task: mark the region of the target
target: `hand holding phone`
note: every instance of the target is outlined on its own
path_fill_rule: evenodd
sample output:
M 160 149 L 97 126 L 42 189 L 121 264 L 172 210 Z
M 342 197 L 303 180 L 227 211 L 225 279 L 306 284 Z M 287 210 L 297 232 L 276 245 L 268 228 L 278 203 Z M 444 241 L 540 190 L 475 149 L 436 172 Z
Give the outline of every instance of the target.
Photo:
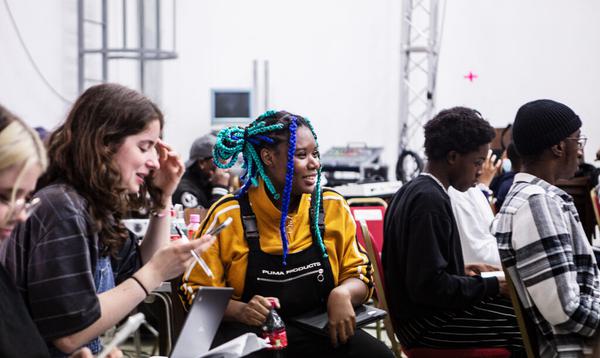
M 217 226 L 207 231 L 206 234 L 214 236 L 218 235 L 221 231 L 231 224 L 233 220 L 231 217 L 228 217 L 224 222 Z
M 192 250 L 191 253 L 194 258 L 206 274 L 207 276 L 211 278 L 214 276 L 211 269 L 206 263 L 196 252 Z M 217 235 L 224 229 L 232 223 L 233 219 L 229 216 L 223 223 L 217 226 L 206 232 L 206 234 L 213 236 Z M 187 239 L 186 235 L 181 235 L 186 241 Z

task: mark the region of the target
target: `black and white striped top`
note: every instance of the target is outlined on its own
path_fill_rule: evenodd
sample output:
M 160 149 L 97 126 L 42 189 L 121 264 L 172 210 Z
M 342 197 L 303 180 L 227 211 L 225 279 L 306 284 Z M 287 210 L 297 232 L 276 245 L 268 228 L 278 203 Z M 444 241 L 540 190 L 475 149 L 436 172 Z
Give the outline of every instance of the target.
M 48 341 L 75 333 L 94 323 L 101 315 L 99 302 L 94 281 L 94 272 L 100 253 L 100 245 L 98 234 L 92 231 L 92 220 L 88 212 L 86 200 L 76 192 L 74 188 L 65 184 L 53 184 L 42 189 L 35 195 L 41 199 L 41 205 L 27 221 L 16 228 L 6 247 L 5 267 L 14 280 L 27 305 L 31 315 L 44 339 Z M 127 262 L 138 261 L 137 245 L 124 245 L 128 252 L 124 253 Z M 127 265 L 128 275 L 140 266 L 137 264 Z M 119 263 L 113 264 L 113 272 L 119 275 Z

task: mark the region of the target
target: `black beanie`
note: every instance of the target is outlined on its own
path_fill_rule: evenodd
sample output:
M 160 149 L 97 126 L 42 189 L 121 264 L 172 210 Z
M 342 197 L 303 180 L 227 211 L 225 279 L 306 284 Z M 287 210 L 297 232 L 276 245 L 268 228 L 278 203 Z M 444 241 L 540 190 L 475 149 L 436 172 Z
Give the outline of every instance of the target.
M 582 123 L 579 117 L 568 107 L 561 103 L 546 99 L 542 99 L 527 103 L 520 107 L 517 113 L 512 129 L 513 140 L 517 150 L 522 155 L 538 154 L 544 149 L 551 147 L 567 137 L 581 127 Z

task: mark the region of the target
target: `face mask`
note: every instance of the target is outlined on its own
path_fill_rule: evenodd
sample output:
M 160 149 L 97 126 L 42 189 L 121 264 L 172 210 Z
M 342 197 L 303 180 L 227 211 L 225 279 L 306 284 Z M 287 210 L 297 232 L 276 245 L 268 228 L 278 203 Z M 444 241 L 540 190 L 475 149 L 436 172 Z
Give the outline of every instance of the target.
M 502 163 L 502 168 L 505 173 L 507 173 L 511 171 L 512 169 L 512 164 L 510 160 L 510 159 L 506 158 L 508 159 L 504 159 Z

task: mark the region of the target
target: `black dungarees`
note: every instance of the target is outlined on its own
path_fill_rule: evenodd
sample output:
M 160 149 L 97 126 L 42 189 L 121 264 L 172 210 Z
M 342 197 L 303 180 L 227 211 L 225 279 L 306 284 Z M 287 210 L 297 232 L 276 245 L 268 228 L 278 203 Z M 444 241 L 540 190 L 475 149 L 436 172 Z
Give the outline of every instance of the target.
M 250 206 L 247 194 L 238 199 L 244 228 L 244 235 L 249 247 L 247 270 L 242 301 L 247 303 L 256 294 L 266 297 L 278 297 L 281 307 L 278 311 L 286 324 L 288 347 L 280 353 L 280 357 L 290 358 L 303 357 L 317 358 L 322 357 L 372 357 L 393 358 L 393 354 L 383 343 L 361 330 L 357 330 L 348 343 L 337 348 L 332 347 L 329 337 L 314 334 L 294 326 L 285 318 L 319 309 L 326 310 L 328 295 L 334 287 L 333 275 L 329 259 L 322 255 L 315 233 L 311 230 L 313 242 L 307 250 L 287 255 L 287 263 L 284 268 L 282 255 L 271 255 L 261 251 L 255 215 Z M 248 332 L 253 332 L 260 336 L 260 327 L 249 326 L 241 323 L 228 321 L 222 323 L 212 345 L 215 347 Z M 273 357 L 274 351 L 262 350 L 247 356 L 264 358 Z M 324 238 L 324 214 L 322 204 L 319 216 L 319 230 Z
M 247 195 L 239 199 L 245 238 L 249 246 L 248 260 L 242 302 L 249 302 L 255 294 L 267 297 L 278 297 L 281 307 L 278 312 L 283 319 L 311 311 L 321 309 L 325 310 L 329 292 L 335 287 L 330 263 L 328 258 L 324 257 L 314 234 L 312 236 L 312 245 L 305 250 L 287 255 L 286 266 L 283 266 L 283 255 L 272 255 L 261 251 L 255 215 L 250 207 Z M 319 216 L 322 225 L 323 212 Z M 319 229 L 324 234 L 323 225 Z

